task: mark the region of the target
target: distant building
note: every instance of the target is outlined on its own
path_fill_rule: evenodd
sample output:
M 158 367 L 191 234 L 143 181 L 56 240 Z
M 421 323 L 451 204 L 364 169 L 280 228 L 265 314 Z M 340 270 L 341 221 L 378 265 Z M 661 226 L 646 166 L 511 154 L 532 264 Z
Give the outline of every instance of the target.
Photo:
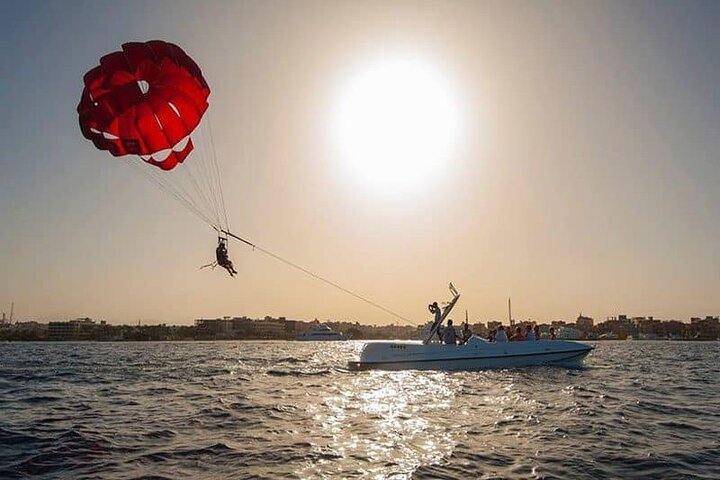
M 695 337 L 701 339 L 713 339 L 720 338 L 720 317 L 707 316 L 703 319 L 699 318 L 691 318 L 691 326 L 695 328 L 696 333 Z
M 221 318 L 209 319 L 199 319 L 195 320 L 195 324 L 198 329 L 204 333 L 216 335 L 218 334 L 225 335 L 230 334 L 233 329 L 233 320 L 228 317 Z
M 503 324 L 501 323 L 503 322 L 497 321 L 492 320 L 487 322 L 487 329 L 490 330 L 496 329 Z
M 96 323 L 88 317 L 69 321 L 59 321 L 49 322 L 48 327 L 48 339 L 55 341 L 89 340 L 93 338 Z
M 11 327 L 17 331 L 30 333 L 35 334 L 45 333 L 47 326 L 38 322 L 34 321 L 25 321 L 23 322 L 17 322 Z
M 582 313 L 577 317 L 576 323 L 576 327 L 580 330 L 587 333 L 592 331 L 594 322 L 593 319 L 594 318 L 583 316 Z
M 625 315 L 619 315 L 616 317 L 608 317 L 605 322 L 600 323 L 595 330 L 595 332 L 601 335 L 606 335 L 607 338 L 616 338 L 624 341 L 628 337 L 633 337 L 637 336 L 637 329 L 635 323 Z
M 662 322 L 650 316 L 648 317 L 634 317 L 633 320 L 638 333 L 638 338 L 642 340 L 650 340 L 664 337 Z
M 478 336 L 485 337 L 488 335 L 488 330 L 484 324 L 480 322 L 477 322 L 473 324 L 470 324 L 470 329 L 472 333 Z
M 278 320 L 267 317 L 263 320 L 254 322 L 254 328 L 256 335 L 262 338 L 274 339 L 275 338 L 284 338 L 286 330 L 285 320 Z
M 567 324 L 564 320 L 552 320 L 550 324 L 550 326 L 554 327 L 557 332 L 559 329 L 564 327 L 568 325 Z
M 251 328 L 253 321 L 249 318 L 244 316 L 242 317 L 233 317 L 231 320 L 232 326 L 231 324 L 231 329 L 235 332 L 245 332 Z M 197 326 L 197 321 L 196 324 Z

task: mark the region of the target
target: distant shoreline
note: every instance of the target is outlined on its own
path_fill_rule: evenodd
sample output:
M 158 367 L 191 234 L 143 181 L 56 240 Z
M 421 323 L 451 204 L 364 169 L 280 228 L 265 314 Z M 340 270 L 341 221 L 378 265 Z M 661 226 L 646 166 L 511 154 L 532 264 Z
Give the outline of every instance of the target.
M 109 340 L 59 340 L 37 339 L 21 340 L 23 339 L 11 340 L 0 340 L 0 345 L 11 343 L 32 343 L 55 344 L 96 343 L 196 343 L 235 342 L 270 342 L 315 343 L 334 343 L 337 341 L 303 341 L 296 339 L 272 338 L 234 339 L 220 339 L 159 339 L 137 340 L 132 339 L 124 340 L 119 339 Z M 619 342 L 626 343 L 648 343 L 713 342 L 720 341 L 720 339 L 706 338 L 699 339 L 680 339 L 676 340 L 664 339 L 633 340 L 607 339 L 593 339 L 571 340 L 569 341 L 597 342 L 598 343 Z M 392 340 L 409 341 L 406 339 L 388 338 L 358 339 L 342 340 L 348 342 L 394 341 Z M 544 338 L 541 340 L 550 340 Z
M 43 323 L 32 321 L 0 324 L 0 341 L 96 341 L 100 342 L 153 341 L 246 341 L 281 340 L 292 341 L 315 329 L 330 330 L 340 337 L 358 340 L 415 340 L 425 338 L 431 324 L 411 325 L 366 325 L 358 322 L 325 320 L 321 321 L 294 320 L 283 317 L 275 318 L 267 316 L 261 320 L 247 317 L 228 317 L 209 319 L 196 319 L 194 325 L 171 325 L 165 324 L 143 325 L 114 325 L 89 318 Z M 519 320 L 510 322 L 509 328 L 517 329 L 538 326 L 542 338 L 549 338 L 554 330 L 558 339 L 600 341 L 712 341 L 720 338 L 720 317 L 692 318 L 690 324 L 673 320 L 665 321 L 648 317 L 629 318 L 623 314 L 595 324 L 592 318 L 580 315 L 574 324 L 558 320 L 546 323 Z M 477 322 L 468 324 L 471 332 L 485 339 L 494 330 L 504 323 L 492 320 L 485 323 Z

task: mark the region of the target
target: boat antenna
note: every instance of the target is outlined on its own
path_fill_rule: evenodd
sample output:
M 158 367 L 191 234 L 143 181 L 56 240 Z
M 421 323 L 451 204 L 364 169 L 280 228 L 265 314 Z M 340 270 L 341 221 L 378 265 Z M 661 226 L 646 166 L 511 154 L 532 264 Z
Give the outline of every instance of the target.
M 14 302 L 12 302 L 11 305 L 9 320 L 9 322 L 11 325 L 13 321 L 14 309 Z
M 311 271 L 276 254 L 234 234 L 221 228 L 221 232 L 249 246 L 255 250 L 257 250 L 285 264 L 302 272 L 311 277 L 337 289 L 380 310 L 406 322 L 415 326 L 415 323 L 403 316 L 363 296 Z
M 514 325 L 514 322 L 512 318 L 511 307 L 511 299 L 509 296 L 508 301 L 508 317 L 509 325 L 512 326 Z

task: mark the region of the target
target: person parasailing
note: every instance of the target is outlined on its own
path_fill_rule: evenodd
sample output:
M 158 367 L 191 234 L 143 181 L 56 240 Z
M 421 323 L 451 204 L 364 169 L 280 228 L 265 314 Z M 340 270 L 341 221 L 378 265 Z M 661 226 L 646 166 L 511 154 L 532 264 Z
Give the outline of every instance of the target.
M 234 275 L 238 273 L 234 268 L 232 261 L 228 257 L 227 243 L 227 239 L 222 237 L 218 237 L 218 245 L 216 249 L 216 260 L 218 265 L 226 269 L 230 275 L 234 277 Z
M 160 40 L 151 40 L 146 42 L 129 42 L 122 45 L 120 50 L 103 55 L 96 66 L 90 69 L 83 77 L 83 88 L 77 108 L 79 125 L 83 136 L 92 142 L 96 148 L 109 152 L 112 156 L 120 157 L 163 191 L 173 197 L 188 210 L 217 232 L 230 229 L 229 225 L 213 137 L 208 115 L 210 88 L 198 64 L 178 45 Z M 237 272 L 228 257 L 227 237 L 219 240 L 215 261 L 200 268 L 221 266 L 234 276 Z

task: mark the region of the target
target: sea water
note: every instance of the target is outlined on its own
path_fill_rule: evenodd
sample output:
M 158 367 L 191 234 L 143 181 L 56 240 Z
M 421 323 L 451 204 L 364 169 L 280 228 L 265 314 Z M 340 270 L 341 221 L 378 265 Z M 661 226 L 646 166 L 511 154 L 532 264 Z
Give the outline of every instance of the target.
M 346 362 L 356 359 L 363 342 L 172 342 L 160 343 L 0 343 L 0 478 L 66 479 L 207 478 L 573 478 L 720 478 L 720 342 L 601 342 L 586 360 L 586 368 L 573 370 L 555 367 L 469 372 L 383 371 L 348 371 Z

